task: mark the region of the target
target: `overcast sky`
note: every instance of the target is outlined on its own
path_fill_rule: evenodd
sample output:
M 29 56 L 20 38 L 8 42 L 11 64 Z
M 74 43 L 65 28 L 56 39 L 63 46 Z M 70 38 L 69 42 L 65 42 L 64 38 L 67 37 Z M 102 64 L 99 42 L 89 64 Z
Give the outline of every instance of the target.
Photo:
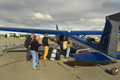
M 26 28 L 30 28 L 49 29 L 55 29 L 55 25 L 57 24 L 61 30 L 102 30 L 104 26 L 105 20 L 105 16 L 120 12 L 120 0 L 0 0 L 0 26 L 3 27 L 13 27 Z

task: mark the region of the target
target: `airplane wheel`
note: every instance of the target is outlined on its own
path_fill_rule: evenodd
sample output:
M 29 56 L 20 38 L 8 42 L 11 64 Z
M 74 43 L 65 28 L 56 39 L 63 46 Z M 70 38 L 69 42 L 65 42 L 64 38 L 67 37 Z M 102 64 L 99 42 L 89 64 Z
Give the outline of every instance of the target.
M 112 68 L 111 71 L 112 76 L 113 75 L 117 75 L 118 73 L 118 68 Z

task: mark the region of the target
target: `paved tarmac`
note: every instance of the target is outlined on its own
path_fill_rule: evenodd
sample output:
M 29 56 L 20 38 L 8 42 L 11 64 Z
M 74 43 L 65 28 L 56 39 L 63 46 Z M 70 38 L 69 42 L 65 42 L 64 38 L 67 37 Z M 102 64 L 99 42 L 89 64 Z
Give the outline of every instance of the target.
M 5 52 L 1 51 L 7 48 L 5 46 L 1 46 L 3 47 L 0 47 L 0 80 L 120 80 L 120 70 L 118 74 L 118 75 L 115 76 L 111 75 L 107 69 L 109 70 L 114 67 L 107 62 L 90 62 L 92 63 L 88 66 L 79 68 L 74 68 L 74 60 L 73 58 L 67 59 L 63 58 L 65 57 L 61 55 L 61 60 L 57 61 L 58 60 L 52 61 L 48 61 L 48 60 L 44 62 L 43 60 L 39 60 L 40 65 L 39 70 L 33 70 L 32 67 L 32 63 L 27 63 L 25 59 L 26 59 L 26 49 L 24 48 L 19 48 L 15 49 L 10 47 L 9 46 Z M 120 66 L 120 60 L 119 63 L 115 63 L 114 65 Z M 100 63 L 102 65 L 96 65 L 96 63 Z

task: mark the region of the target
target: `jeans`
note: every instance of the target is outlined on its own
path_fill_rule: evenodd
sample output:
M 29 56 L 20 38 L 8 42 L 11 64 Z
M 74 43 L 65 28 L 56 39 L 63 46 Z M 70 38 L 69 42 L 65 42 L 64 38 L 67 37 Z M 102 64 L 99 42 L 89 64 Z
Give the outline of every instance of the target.
M 66 56 L 67 59 L 69 56 L 70 50 L 70 46 L 71 45 L 67 44 Z
M 31 53 L 33 58 L 33 62 L 31 63 L 33 63 L 32 67 L 35 68 L 36 68 L 37 64 L 39 63 L 38 58 L 38 53 L 36 51 L 32 50 L 30 50 Z
M 29 61 L 30 60 L 29 56 L 31 55 L 30 51 L 30 47 L 28 47 L 27 50 L 26 61 Z

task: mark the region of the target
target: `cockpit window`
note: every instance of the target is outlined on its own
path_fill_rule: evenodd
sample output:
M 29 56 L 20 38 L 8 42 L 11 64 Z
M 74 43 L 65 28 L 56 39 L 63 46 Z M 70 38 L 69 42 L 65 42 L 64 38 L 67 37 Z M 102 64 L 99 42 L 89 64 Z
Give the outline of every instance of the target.
M 79 37 L 86 41 L 92 43 L 99 43 L 101 36 L 97 36 L 89 35 L 84 35 Z

